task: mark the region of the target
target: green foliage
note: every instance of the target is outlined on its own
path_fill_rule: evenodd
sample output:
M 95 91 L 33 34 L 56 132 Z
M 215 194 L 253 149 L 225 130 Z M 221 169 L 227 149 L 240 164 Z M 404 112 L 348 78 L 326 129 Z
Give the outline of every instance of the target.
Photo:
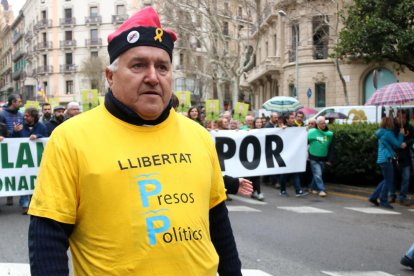
M 344 22 L 344 26 L 339 35 L 339 42 L 335 50 L 337 57 L 345 57 L 361 58 L 369 62 L 376 62 L 391 61 L 395 62 L 401 66 L 406 66 L 409 70 L 414 71 L 414 0 L 355 0 L 353 5 L 349 6 L 343 10 L 342 15 Z
M 332 167 L 327 166 L 325 176 L 326 180 L 331 182 L 356 185 L 376 185 L 382 177 L 379 167 L 376 163 L 377 155 L 377 145 L 378 141 L 374 133 L 378 128 L 378 124 L 369 124 L 357 123 L 359 124 L 341 125 L 337 124 L 329 125 L 329 129 L 334 132 L 336 157 Z

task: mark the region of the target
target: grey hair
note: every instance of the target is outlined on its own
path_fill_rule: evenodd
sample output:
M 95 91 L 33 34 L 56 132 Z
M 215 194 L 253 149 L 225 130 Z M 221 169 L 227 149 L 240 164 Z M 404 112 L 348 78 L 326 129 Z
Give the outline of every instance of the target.
M 107 67 L 108 70 L 112 72 L 112 73 L 117 71 L 119 62 L 119 57 L 117 58 L 108 66 Z

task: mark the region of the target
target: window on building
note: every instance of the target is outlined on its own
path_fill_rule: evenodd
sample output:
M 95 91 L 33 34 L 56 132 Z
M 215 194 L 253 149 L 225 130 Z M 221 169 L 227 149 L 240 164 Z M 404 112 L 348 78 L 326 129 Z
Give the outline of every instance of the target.
M 224 2 L 224 11 L 225 13 L 229 12 L 230 8 L 229 7 L 229 3 L 228 2 Z
M 277 40 L 277 36 L 275 33 L 274 38 L 274 56 L 277 56 L 277 48 L 278 44 Z
M 265 57 L 267 58 L 269 56 L 268 53 L 268 41 L 266 41 L 265 44 Z
M 93 51 L 92 53 L 91 51 L 91 57 L 98 57 L 98 52 L 97 51 Z
M 125 5 L 117 5 L 116 8 L 116 14 L 119 15 L 124 15 L 126 14 L 126 10 Z
M 91 29 L 90 32 L 90 37 L 92 42 L 97 42 L 99 38 L 98 37 L 98 29 Z
M 223 24 L 223 35 L 224 35 L 228 36 L 229 34 L 229 23 L 226 21 L 224 21 Z
M 49 95 L 48 90 L 48 83 L 49 82 L 45 81 L 43 83 L 43 88 L 46 95 Z
M 73 81 L 71 80 L 67 80 L 66 83 L 66 94 L 73 94 Z
M 289 87 L 289 93 L 291 97 L 295 97 L 297 96 L 295 86 L 294 84 L 290 84 Z
M 72 17 L 72 9 L 70 8 L 65 8 L 64 11 L 64 15 L 65 19 L 71 19 Z
M 325 107 L 326 105 L 326 84 L 324 83 L 318 83 L 316 84 L 315 85 L 315 107 Z
M 73 63 L 73 54 L 71 53 L 65 53 L 65 62 L 66 60 L 65 64 L 70 65 L 74 64 Z
M 65 31 L 65 40 L 68 41 L 72 40 L 72 31 Z
M 42 10 L 41 13 L 41 19 L 47 19 L 47 11 L 46 10 Z
M 43 61 L 43 65 L 45 68 L 45 70 L 48 64 L 47 59 L 47 55 L 43 55 L 42 57 Z
M 243 15 L 243 9 L 240 5 L 238 8 L 238 14 L 236 14 L 240 17 L 244 16 Z
M 45 32 L 43 33 L 42 34 L 42 42 L 45 43 L 47 42 L 47 33 Z
M 183 78 L 179 78 L 175 79 L 175 91 L 185 91 L 185 79 Z
M 181 53 L 179 55 L 179 65 L 182 67 L 184 65 L 185 59 L 184 55 L 185 54 Z
M 98 16 L 98 7 L 94 6 L 93 6 L 89 8 L 90 12 L 90 16 L 92 17 L 94 17 Z
M 328 57 L 329 35 L 329 20 L 328 16 L 321 15 L 323 16 L 317 16 L 313 17 L 312 25 L 313 27 L 313 58 L 316 59 L 327 59 Z

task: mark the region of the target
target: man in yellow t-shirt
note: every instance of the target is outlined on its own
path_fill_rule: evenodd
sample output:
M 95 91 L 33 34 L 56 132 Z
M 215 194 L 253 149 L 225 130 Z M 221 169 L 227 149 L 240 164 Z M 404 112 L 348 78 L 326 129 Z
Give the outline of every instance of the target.
M 225 188 L 214 144 L 209 134 L 204 128 L 185 117 L 179 115 L 171 108 L 172 52 L 176 37 L 173 32 L 162 29 L 158 16 L 152 8 L 146 8 L 129 19 L 107 38 L 111 65 L 105 70 L 110 89 L 105 98 L 105 104 L 75 117 L 56 128 L 46 146 L 29 212 L 32 217 L 29 229 L 29 255 L 32 275 L 68 275 L 66 250 L 71 247 L 74 275 L 212 275 L 241 275 L 241 267 L 225 203 Z

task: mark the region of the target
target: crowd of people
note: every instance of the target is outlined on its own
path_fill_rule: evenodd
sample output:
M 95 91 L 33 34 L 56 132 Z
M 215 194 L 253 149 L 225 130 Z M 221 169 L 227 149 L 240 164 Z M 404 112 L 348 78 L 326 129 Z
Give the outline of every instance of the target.
M 5 138 L 22 138 L 27 137 L 31 140 L 35 140 L 41 138 L 49 137 L 53 131 L 58 125 L 80 113 L 80 105 L 76 102 L 72 102 L 68 103 L 66 108 L 60 104 L 52 108 L 50 103 L 45 103 L 41 104 L 41 111 L 33 107 L 24 108 L 24 112 L 19 111 L 22 106 L 22 100 L 19 94 L 10 94 L 5 106 L 0 107 L 0 142 Z M 22 208 L 22 213 L 27 214 L 30 201 L 30 196 L 20 196 L 20 204 Z M 7 197 L 7 205 L 13 205 L 13 197 Z
M 269 117 L 264 115 L 257 117 L 249 113 L 241 123 L 232 116 L 231 112 L 227 110 L 222 113 L 217 120 L 206 120 L 203 111 L 192 105 L 187 112 L 181 114 L 193 120 L 210 131 L 223 130 L 244 130 L 268 128 L 307 127 L 308 135 L 308 162 L 307 166 L 308 170 L 306 173 L 295 173 L 265 176 L 247 177 L 253 183 L 253 192 L 251 197 L 260 201 L 264 201 L 264 195 L 261 190 L 261 183 L 267 183 L 280 189 L 280 195 L 285 197 L 289 196 L 286 187 L 289 180 L 293 181 L 294 188 L 296 197 L 308 196 L 309 192 L 316 194 L 322 197 L 326 196 L 325 186 L 322 177 L 322 173 L 326 164 L 331 165 L 334 158 L 334 144 L 333 133 L 328 128 L 325 122 L 325 118 L 321 115 L 318 119 L 310 118 L 307 125 L 305 127 L 305 115 L 302 111 L 292 112 L 287 112 L 281 115 L 277 112 L 272 112 Z M 306 186 L 308 191 L 301 187 Z

